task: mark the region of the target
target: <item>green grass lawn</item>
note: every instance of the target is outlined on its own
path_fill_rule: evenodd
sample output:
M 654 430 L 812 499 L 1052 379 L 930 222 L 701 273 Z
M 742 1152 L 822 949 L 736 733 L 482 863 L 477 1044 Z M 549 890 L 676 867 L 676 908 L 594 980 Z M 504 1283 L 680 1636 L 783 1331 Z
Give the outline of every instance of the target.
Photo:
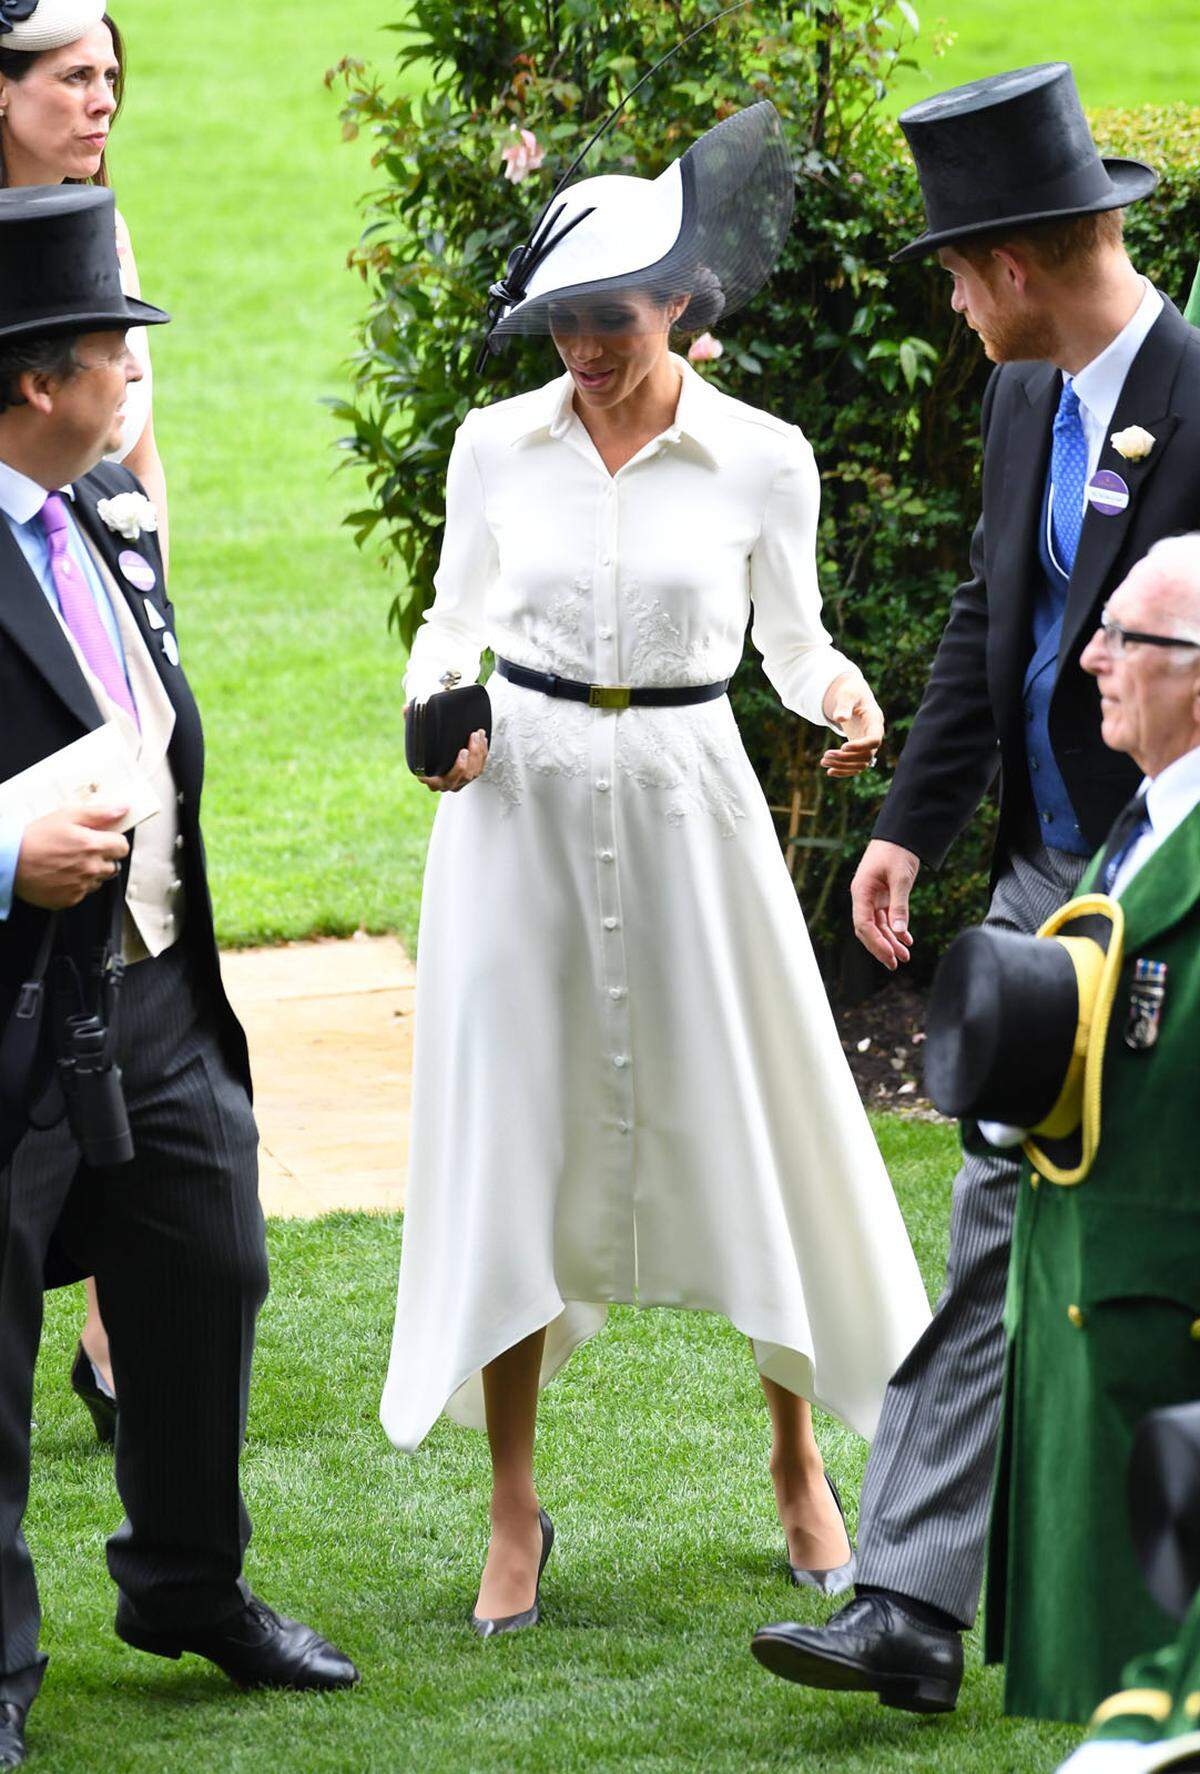
M 387 0 L 214 1 L 200 11 L 171 0 L 142 0 L 119 17 L 128 38 L 130 85 L 112 156 L 113 180 L 133 233 L 146 294 L 171 310 L 175 323 L 155 336 L 156 416 L 171 500 L 174 592 L 185 662 L 205 712 L 210 754 L 206 822 L 220 936 L 237 943 L 366 928 L 414 935 L 421 865 L 432 800 L 403 769 L 399 647 L 385 629 L 392 582 L 339 525 L 360 491 L 337 467 L 336 428 L 319 399 L 342 390 L 362 288 L 343 263 L 358 231 L 357 197 L 371 179 L 364 145 L 341 143 L 336 95 L 324 89 L 323 74 L 342 54 L 391 55 Z
M 115 1641 L 102 1541 L 119 1520 L 109 1462 L 64 1381 L 79 1310 L 70 1297 L 53 1297 L 36 1398 L 35 1491 L 27 1528 L 42 1578 L 51 1669 L 30 1725 L 37 1766 L 48 1774 L 151 1774 L 202 1767 L 242 1774 L 328 1770 L 346 1774 L 699 1774 L 793 1769 L 798 1774 L 1049 1774 L 1079 1733 L 1002 1718 L 998 1672 L 981 1670 L 976 1645 L 957 1715 L 929 1721 L 882 1709 L 869 1697 L 811 1694 L 767 1676 L 747 1655 L 750 1630 L 769 1619 L 823 1617 L 834 1605 L 788 1586 L 766 1467 L 766 1412 L 745 1343 L 721 1321 L 699 1314 L 615 1311 L 608 1330 L 578 1353 L 543 1398 L 538 1479 L 560 1535 L 544 1586 L 545 1625 L 518 1638 L 481 1645 L 466 1628 L 486 1538 L 485 1440 L 441 1422 L 415 1460 L 392 1452 L 375 1419 L 390 1330 L 400 1222 L 343 1215 L 315 1223 L 271 1224 L 274 1288 L 262 1319 L 244 1482 L 256 1529 L 247 1571 L 268 1599 L 319 1624 L 360 1661 L 365 1683 L 349 1697 L 239 1696 L 205 1663 L 152 1661 Z M 930 1288 L 940 1281 L 955 1142 L 950 1130 L 883 1118 L 880 1134 Z M 820 1438 L 850 1503 L 857 1493 L 864 1448 L 828 1421 Z
M 1197 14 L 1193 0 L 1138 0 L 1100 10 L 1085 0 L 999 0 L 914 0 L 922 31 L 916 54 L 921 68 L 907 72 L 895 87 L 895 108 L 938 90 L 1022 65 L 1058 60 L 1071 61 L 1086 106 L 1121 107 L 1173 101 L 1200 102 L 1200 70 L 1197 58 Z M 950 37 L 944 56 L 933 55 L 934 40 Z

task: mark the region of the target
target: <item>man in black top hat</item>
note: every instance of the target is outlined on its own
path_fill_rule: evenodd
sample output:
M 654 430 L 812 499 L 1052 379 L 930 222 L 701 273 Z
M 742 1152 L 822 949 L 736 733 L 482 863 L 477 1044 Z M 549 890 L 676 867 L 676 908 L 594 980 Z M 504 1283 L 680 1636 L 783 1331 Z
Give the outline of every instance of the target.
M 128 808 L 98 802 L 21 816 L 0 788 L 0 1769 L 23 1762 L 25 1716 L 42 1680 L 37 1590 L 21 1527 L 29 1483 L 31 1398 L 46 1268 L 96 1275 L 121 1400 L 114 1458 L 126 1519 L 108 1543 L 109 1569 L 118 1586 L 117 1632 L 127 1643 L 160 1656 L 203 1655 L 242 1684 L 334 1689 L 358 1679 L 352 1663 L 308 1627 L 279 1617 L 251 1594 L 240 1573 L 250 1527 L 237 1485 L 255 1321 L 268 1285 L 246 1043 L 221 986 L 198 816 L 203 772 L 200 719 L 183 673 L 150 503 L 127 470 L 100 461 L 117 440 L 127 384 L 140 374 L 124 340 L 129 325 L 165 323 L 167 314 L 121 293 L 111 192 L 90 186 L 0 190 L 0 756 L 7 781 L 109 722 L 140 774 L 141 822 L 127 840 Z
M 938 867 L 999 773 L 1002 784 L 990 924 L 1031 933 L 1075 890 L 1085 864 L 1138 784 L 1136 766 L 1103 746 L 1097 688 L 1078 663 L 1108 595 L 1158 538 L 1193 528 L 1200 503 L 1200 334 L 1133 268 L 1122 246 L 1122 209 L 1154 188 L 1150 168 L 1098 156 L 1067 64 L 1053 63 L 988 78 L 919 103 L 900 118 L 919 171 L 929 227 L 897 259 L 935 252 L 953 282 L 952 301 L 996 365 L 983 400 L 982 512 L 970 548 L 971 577 L 956 591 L 929 684 L 853 887 L 855 929 L 868 950 L 893 971 L 910 957 L 909 894 L 921 864 Z M 909 1710 L 951 1710 L 962 1671 L 961 1632 L 974 1620 L 981 1583 L 1003 1361 L 1002 1309 L 1018 1166 L 1006 1157 L 966 1157 L 954 1187 L 947 1283 L 930 1327 L 891 1381 L 860 1502 L 857 1597 L 823 1628 L 773 1628 L 758 1649 L 776 1672 L 811 1686 L 862 1688 Z

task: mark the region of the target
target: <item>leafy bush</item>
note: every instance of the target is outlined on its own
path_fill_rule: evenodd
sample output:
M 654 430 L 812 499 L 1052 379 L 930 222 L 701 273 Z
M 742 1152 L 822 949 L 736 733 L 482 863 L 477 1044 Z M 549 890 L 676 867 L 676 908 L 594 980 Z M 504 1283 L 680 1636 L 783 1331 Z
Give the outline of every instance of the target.
M 586 170 L 653 174 L 720 117 L 764 95 L 776 104 L 795 152 L 797 214 L 786 253 L 767 289 L 721 333 L 725 356 L 705 369 L 732 393 L 799 424 L 814 446 L 825 484 L 819 551 L 828 627 L 873 683 L 892 725 L 879 772 L 848 785 L 828 785 L 816 767 L 826 736 L 782 711 L 749 649 L 732 694 L 747 746 L 772 804 L 813 932 L 829 961 L 845 931 L 847 883 L 922 692 L 978 508 L 978 406 L 987 370 L 975 340 L 949 311 L 947 279 L 934 263 L 891 268 L 888 254 L 923 227 L 919 188 L 900 132 L 882 111 L 891 72 L 910 55 L 916 19 L 905 0 L 811 0 L 767 20 L 749 8 L 717 23 L 656 76 L 588 159 Z M 368 292 L 352 400 L 332 404 L 348 430 L 342 446 L 366 470 L 371 504 L 348 517 L 360 541 L 376 537 L 404 571 L 392 618 L 407 641 L 427 604 L 441 537 L 445 467 L 455 429 L 471 406 L 547 381 L 560 368 L 548 340 L 515 341 L 480 383 L 473 372 L 487 287 L 595 123 L 653 60 L 719 7 L 713 0 L 624 0 L 619 7 L 582 0 L 502 0 L 486 10 L 460 0 L 415 0 L 401 26 L 396 71 L 371 70 L 349 59 L 328 76 L 345 82 L 344 132 L 370 132 L 380 184 L 365 200 L 367 227 L 350 257 Z M 1180 301 L 1188 293 L 1200 231 L 1200 113 L 1172 108 L 1097 118 L 1102 146 L 1147 158 L 1168 172 L 1155 198 L 1130 212 L 1129 240 L 1141 267 Z M 921 878 L 915 912 L 926 958 L 983 908 L 993 812 L 985 807 L 955 849 L 950 868 Z M 503 178 L 502 150 L 529 128 L 546 150 L 544 165 L 517 186 Z M 426 91 L 405 97 L 397 75 L 419 61 L 432 71 Z

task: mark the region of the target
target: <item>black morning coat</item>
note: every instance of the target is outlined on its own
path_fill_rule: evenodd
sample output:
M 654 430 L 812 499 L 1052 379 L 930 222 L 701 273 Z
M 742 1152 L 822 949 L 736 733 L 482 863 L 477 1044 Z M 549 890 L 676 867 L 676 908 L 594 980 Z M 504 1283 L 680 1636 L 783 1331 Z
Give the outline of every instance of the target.
M 126 597 L 175 710 L 176 720 L 168 755 L 180 797 L 179 811 L 186 907 L 183 940 L 191 959 L 199 995 L 214 1018 L 217 1035 L 234 1071 L 250 1088 L 247 1042 L 222 988 L 199 818 L 205 756 L 200 716 L 182 669 L 167 658 L 162 640 L 175 629 L 174 613 L 165 589 L 162 559 L 156 535 L 144 531 L 134 544 L 108 528 L 97 513 L 98 500 L 143 489 L 133 475 L 120 466 L 104 463 L 74 483 L 73 513 Z M 4 520 L 0 517 L 0 781 L 16 774 L 103 724 L 101 716 L 60 625 Z M 0 922 L 0 1030 L 7 1026 L 19 988 L 31 971 L 49 915 L 15 898 L 9 918 Z M 57 944 L 83 964 L 108 935 L 111 895 L 98 892 L 61 916 Z M 152 566 L 156 585 L 147 594 L 125 579 L 118 557 L 131 549 Z M 0 1128 L 0 1164 L 13 1143 L 12 1125 Z M 166 625 L 157 631 L 147 618 L 148 597 Z
M 907 847 L 929 866 L 938 867 L 1001 771 L 997 869 L 1014 849 L 1026 849 L 1037 827 L 1024 740 L 1023 678 L 1032 652 L 1032 614 L 1039 577 L 1038 534 L 1053 426 L 1062 384 L 1059 370 L 1044 361 L 998 365 L 983 399 L 982 513 L 969 550 L 972 577 L 957 589 L 928 685 L 872 835 Z M 1088 506 L 1069 585 L 1057 674 L 1049 715 L 1050 739 L 1086 841 L 1095 851 L 1141 779 L 1133 760 L 1109 750 L 1101 740 L 1099 689 L 1078 663 L 1107 599 L 1156 540 L 1200 528 L 1200 333 L 1167 301 L 1128 372 L 1097 467 L 1119 473 L 1131 494 L 1125 512 L 1110 517 Z M 1152 434 L 1155 444 L 1144 460 L 1128 462 L 1113 449 L 1111 435 L 1136 424 Z

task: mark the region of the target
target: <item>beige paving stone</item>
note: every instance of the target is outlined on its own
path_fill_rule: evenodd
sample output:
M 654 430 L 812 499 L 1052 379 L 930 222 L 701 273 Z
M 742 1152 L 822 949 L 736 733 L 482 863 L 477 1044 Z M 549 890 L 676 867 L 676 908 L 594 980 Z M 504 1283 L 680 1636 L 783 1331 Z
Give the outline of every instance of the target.
M 414 967 L 396 939 L 357 937 L 230 952 L 221 958 L 227 991 L 247 1031 L 255 1082 L 255 1106 L 261 1134 L 260 1175 L 264 1212 L 283 1217 L 313 1217 L 339 1209 L 396 1211 L 402 1206 L 408 1151 Z

